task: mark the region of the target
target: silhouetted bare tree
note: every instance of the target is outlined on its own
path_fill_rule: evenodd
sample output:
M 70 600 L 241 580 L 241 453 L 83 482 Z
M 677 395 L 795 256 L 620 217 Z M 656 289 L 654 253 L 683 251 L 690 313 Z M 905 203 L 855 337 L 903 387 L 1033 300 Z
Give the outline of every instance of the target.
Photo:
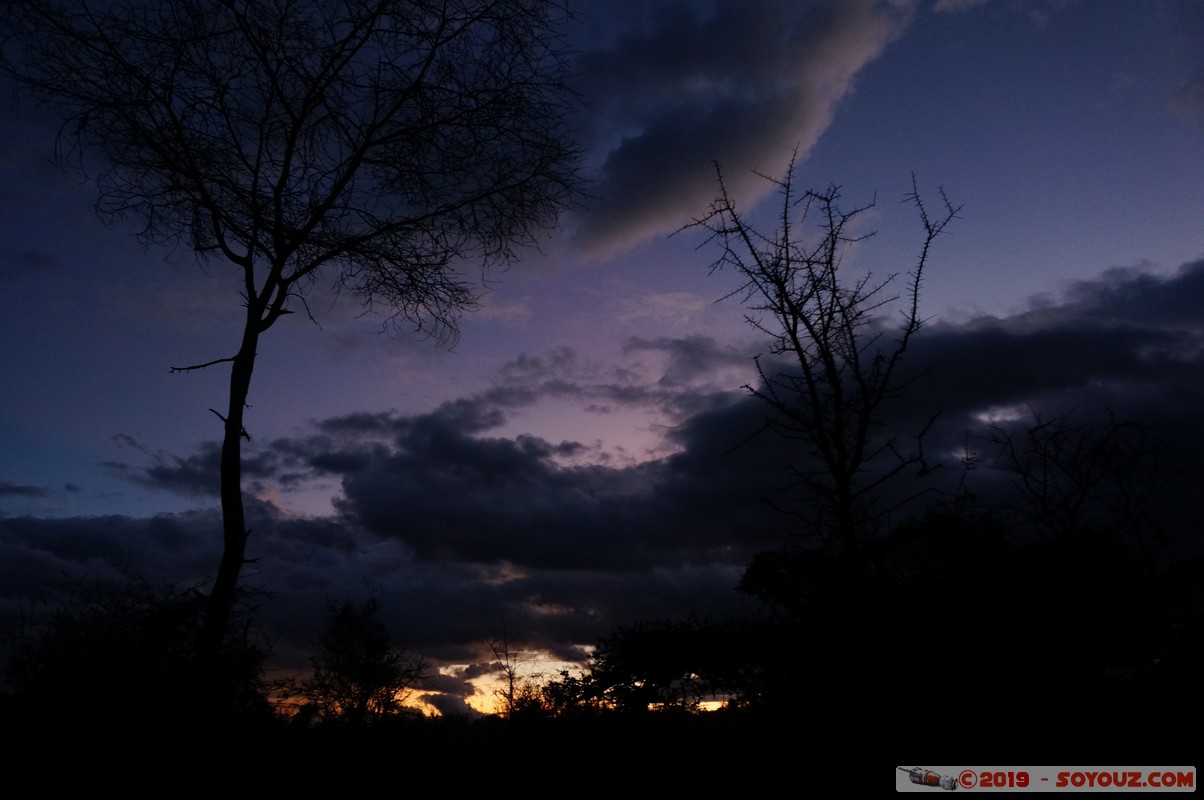
M 986 437 L 994 449 L 992 466 L 1010 475 L 1019 511 L 1037 531 L 1058 538 L 1072 538 L 1083 533 L 1118 534 L 1130 541 L 1148 567 L 1156 564 L 1168 542 L 1168 532 L 1159 516 L 1159 501 L 1174 479 L 1174 472 L 1162 461 L 1156 428 L 1142 423 L 1116 419 L 1110 412 L 1101 420 L 1077 420 L 1071 411 L 1048 416 L 1031 407 L 1025 419 L 994 423 Z
M 391 324 L 406 322 L 429 334 L 454 337 L 457 315 L 476 301 L 475 285 L 456 268 L 463 261 L 506 262 L 572 202 L 577 176 L 577 148 L 566 134 L 560 23 L 567 12 L 554 0 L 174 0 L 168 4 L 133 0 L 12 0 L 0 9 L 0 73 L 19 81 L 66 116 L 58 152 L 65 162 L 94 174 L 101 190 L 99 209 L 107 218 L 137 217 L 148 243 L 186 242 L 202 260 L 222 261 L 239 275 L 245 316 L 234 354 L 178 368 L 185 371 L 229 363 L 231 372 L 224 422 L 220 488 L 225 546 L 212 591 L 205 650 L 212 655 L 220 645 L 246 553 L 247 535 L 241 486 L 241 440 L 249 437 L 244 417 L 260 337 L 284 315 L 294 312 L 318 279 L 389 310 Z
M 501 682 L 494 694 L 498 702 L 500 716 L 509 719 L 528 712 L 542 711 L 539 682 L 542 677 L 539 673 L 524 673 L 524 664 L 530 656 L 519 649 L 519 643 L 508 626 L 504 626 L 501 635 L 488 641 Z
M 770 359 L 757 358 L 761 383 L 746 389 L 769 406 L 768 430 L 802 443 L 806 451 L 788 467 L 810 503 L 807 512 L 795 512 L 849 560 L 857 560 L 865 527 L 877 517 L 872 501 L 885 483 L 909 468 L 926 469 L 921 442 L 927 426 L 916 433 L 915 447 L 906 447 L 880 427 L 887 407 L 915 377 L 904 377 L 900 367 L 911 340 L 924 324 L 919 309 L 920 292 L 932 245 L 959 212 L 941 191 L 942 213 L 931 216 L 915 186 L 906 199 L 918 212 L 924 230 L 920 250 L 900 292 L 891 292 L 901 272 L 877 278 L 870 274 L 850 279 L 841 268 L 846 249 L 871 234 L 854 235 L 854 221 L 873 205 L 843 210 L 839 187 L 796 193 L 793 160 L 782 179 L 762 176 L 777 187 L 782 201 L 776 230 L 764 234 L 736 207 L 717 165 L 719 193 L 708 214 L 686 227 L 706 229 L 721 252 L 711 270 L 734 269 L 742 284 L 729 295 L 744 299 L 748 324 L 771 338 Z M 880 318 L 883 312 L 897 308 L 900 318 L 893 329 Z M 804 227 L 817 218 L 818 236 L 809 236 Z

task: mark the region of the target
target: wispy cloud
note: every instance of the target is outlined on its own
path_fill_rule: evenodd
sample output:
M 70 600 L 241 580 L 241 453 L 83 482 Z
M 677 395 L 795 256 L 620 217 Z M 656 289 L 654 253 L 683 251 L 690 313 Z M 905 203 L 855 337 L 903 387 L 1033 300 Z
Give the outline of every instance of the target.
M 45 497 L 48 493 L 48 489 L 42 486 L 38 486 L 21 484 L 16 484 L 6 481 L 0 481 L 0 497 L 4 496 L 17 497 Z

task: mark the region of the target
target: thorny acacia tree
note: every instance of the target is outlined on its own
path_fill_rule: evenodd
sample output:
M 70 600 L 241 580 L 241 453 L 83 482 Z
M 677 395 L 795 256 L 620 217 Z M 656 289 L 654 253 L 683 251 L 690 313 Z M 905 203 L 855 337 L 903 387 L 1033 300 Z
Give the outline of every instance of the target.
M 247 536 L 240 473 L 245 411 L 259 338 L 322 280 L 392 312 L 391 323 L 413 323 L 419 331 L 454 337 L 457 314 L 476 301 L 474 286 L 455 267 L 468 259 L 487 265 L 506 261 L 572 202 L 577 173 L 577 148 L 566 134 L 563 49 L 558 26 L 566 11 L 552 0 L 229 0 L 9 0 L 0 12 L 0 73 L 17 80 L 64 113 L 58 154 L 98 178 L 102 216 L 140 219 L 142 239 L 154 244 L 187 243 L 200 259 L 225 262 L 239 276 L 245 319 L 234 354 L 177 369 L 186 371 L 230 363 L 231 377 L 224 424 L 220 487 L 225 546 L 213 588 L 204 652 L 217 652 L 246 555 Z
M 924 322 L 919 310 L 920 292 L 932 245 L 958 213 L 942 191 L 943 210 L 939 216 L 930 215 L 915 186 L 906 199 L 917 209 L 924 232 L 920 252 L 900 292 L 891 292 L 901 273 L 875 278 L 871 273 L 849 280 L 841 266 L 847 248 L 872 234 L 854 235 L 854 221 L 873 205 L 842 210 L 838 186 L 798 194 L 793 184 L 794 160 L 781 180 L 762 175 L 777 187 L 782 201 L 776 230 L 765 234 L 738 211 L 717 165 L 719 192 L 708 214 L 688 225 L 709 231 L 706 243 L 717 243 L 721 253 L 710 268 L 735 270 L 742 283 L 730 295 L 744 299 L 748 324 L 770 337 L 770 361 L 757 357 L 760 385 L 744 387 L 770 407 L 766 427 L 781 436 L 802 442 L 807 452 L 788 466 L 797 484 L 804 489 L 815 517 L 806 518 L 823 540 L 851 562 L 857 561 L 865 527 L 877 517 L 872 500 L 885 483 L 909 468 L 926 469 L 921 441 L 927 426 L 916 434 L 916 449 L 904 449 L 893 435 L 883 435 L 880 429 L 888 405 L 915 379 L 903 375 L 900 366 L 912 339 Z M 884 324 L 880 314 L 896 307 L 900 315 L 896 328 Z M 819 236 L 807 236 L 806 226 L 815 221 Z

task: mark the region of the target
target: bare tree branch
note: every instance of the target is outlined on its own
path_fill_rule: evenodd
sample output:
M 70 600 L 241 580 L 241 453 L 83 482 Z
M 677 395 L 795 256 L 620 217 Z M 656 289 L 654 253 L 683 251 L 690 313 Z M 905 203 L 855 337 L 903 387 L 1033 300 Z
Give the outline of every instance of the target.
M 186 366 L 173 367 L 169 368 L 171 373 L 178 373 L 204 369 L 222 363 L 230 363 L 235 361 L 235 357 L 226 357 L 199 364 Z
M 840 205 L 840 188 L 833 184 L 822 191 L 795 192 L 793 158 L 782 179 L 762 176 L 778 189 L 781 208 L 775 232 L 761 232 L 737 209 L 717 164 L 718 194 L 708 214 L 681 229 L 701 229 L 709 234 L 701 246 L 715 245 L 720 253 L 711 265 L 711 272 L 729 268 L 742 282 L 722 299 L 737 297 L 745 303 L 748 324 L 769 337 L 769 358 L 757 357 L 758 383 L 744 388 L 770 408 L 766 428 L 788 440 L 802 442 L 805 452 L 788 467 L 812 508 L 815 532 L 826 541 L 833 540 L 848 557 L 856 558 L 862 536 L 881 514 L 875 507 L 877 495 L 885 484 L 912 468 L 922 475 L 930 469 L 921 446 L 933 422 L 931 418 L 915 436 L 915 450 L 902 450 L 895 438 L 882 438 L 878 430 L 887 407 L 919 376 L 902 376 L 899 369 L 913 336 L 924 326 L 918 304 L 932 245 L 959 212 L 942 192 L 943 211 L 939 217 L 930 216 L 912 176 L 912 190 L 905 199 L 917 209 L 924 231 L 921 249 L 902 291 L 891 292 L 901 273 L 876 279 L 871 273 L 847 283 L 841 263 L 848 248 L 874 235 L 853 233 L 855 220 L 874 207 L 872 203 L 847 210 Z M 880 313 L 901 303 L 900 318 L 891 342 Z M 806 228 L 813 223 L 817 236 Z

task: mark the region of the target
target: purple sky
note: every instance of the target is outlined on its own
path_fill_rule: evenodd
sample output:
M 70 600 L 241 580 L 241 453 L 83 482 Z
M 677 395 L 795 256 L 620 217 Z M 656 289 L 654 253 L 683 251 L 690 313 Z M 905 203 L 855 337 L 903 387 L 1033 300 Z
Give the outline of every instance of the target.
M 469 679 L 486 659 L 480 642 L 509 629 L 532 651 L 570 660 L 616 625 L 645 618 L 729 613 L 749 606 L 731 589 L 752 552 L 790 542 L 790 525 L 756 501 L 781 479 L 771 441 L 723 454 L 757 428 L 764 411 L 740 391 L 763 344 L 743 322 L 731 274 L 707 274 L 714 256 L 695 231 L 670 234 L 706 211 L 715 193 L 714 160 L 749 216 L 772 224 L 773 196 L 754 170 L 780 176 L 796 148 L 800 188 L 841 184 L 848 206 L 878 202 L 863 224 L 878 235 L 848 254 L 847 270 L 885 275 L 912 267 L 922 232 L 913 209 L 902 203 L 915 173 L 921 193 L 935 205 L 941 186 L 964 211 L 934 251 L 922 302 L 928 318 L 913 361 L 932 367 L 899 414 L 942 412 L 934 447 L 951 458 L 967 431 L 1011 407 L 1115 413 L 1171 429 L 1175 444 L 1194 446 L 1204 386 L 1204 9 L 1196 2 L 1079 0 L 964 0 L 811 3 L 781 0 L 646 2 L 585 1 L 570 33 L 579 50 L 580 130 L 593 197 L 550 241 L 492 280 L 482 309 L 464 319 L 457 346 L 388 335 L 351 300 L 311 294 L 315 325 L 298 313 L 267 332 L 255 370 L 245 460 L 253 522 L 247 583 L 273 593 L 264 611 L 282 663 L 302 664 L 327 600 L 376 591 L 399 640 L 446 668 L 444 708 L 470 699 Z M 217 565 L 216 445 L 226 370 L 169 374 L 169 366 L 207 361 L 234 351 L 240 326 L 235 274 L 216 262 L 200 269 L 186 250 L 144 250 L 128 227 L 101 225 L 92 209 L 95 188 L 50 163 L 56 117 L 6 90 L 0 142 L 0 617 L 57 597 L 67 575 L 205 582 Z

